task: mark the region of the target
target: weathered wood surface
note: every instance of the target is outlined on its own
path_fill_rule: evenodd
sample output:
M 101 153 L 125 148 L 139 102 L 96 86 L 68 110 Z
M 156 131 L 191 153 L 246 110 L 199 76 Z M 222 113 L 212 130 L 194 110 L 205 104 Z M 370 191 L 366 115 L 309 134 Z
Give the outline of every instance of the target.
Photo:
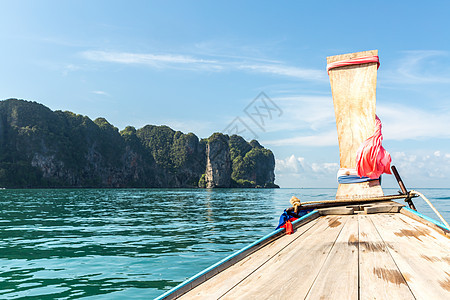
M 391 205 L 393 204 L 389 205 L 374 205 L 372 206 L 364 207 L 364 211 L 366 214 L 383 213 L 398 213 L 401 209 L 404 206 L 400 204 L 396 205 Z
M 361 199 L 380 196 L 384 196 L 379 180 L 373 180 L 371 181 L 358 183 L 346 184 L 339 184 L 338 189 L 336 195 L 336 200 L 347 199 Z
M 376 225 L 381 237 L 388 247 L 390 254 L 393 258 L 408 286 L 417 299 L 450 299 L 450 240 L 424 225 L 401 214 L 393 215 L 373 215 L 373 221 Z
M 316 276 L 332 248 L 336 239 L 344 224 L 341 220 L 342 216 L 326 216 L 320 218 L 318 223 L 301 238 L 297 239 L 288 247 L 274 256 L 271 260 L 262 266 L 258 271 L 253 273 L 224 295 L 223 299 L 293 299 L 304 298 L 314 281 Z M 330 243 L 322 243 L 322 239 L 328 239 Z
M 354 215 L 346 218 L 345 224 L 333 246 L 326 260 L 320 269 L 317 277 L 307 295 L 307 299 L 358 299 L 358 216 Z M 335 280 L 337 275 L 340 280 Z
M 329 75 L 334 106 L 340 153 L 340 167 L 356 169 L 356 155 L 358 149 L 364 141 L 374 133 L 375 127 L 376 99 L 377 63 L 372 63 L 360 64 L 340 67 L 329 70 Z M 381 187 L 378 181 L 373 181 L 368 183 L 339 184 L 336 196 L 336 199 L 340 199 L 360 197 L 383 196 Z M 339 55 L 327 57 L 327 64 L 339 61 L 369 56 L 378 55 L 378 50 L 366 51 Z
M 307 299 L 450 299 L 450 239 L 427 226 L 400 213 L 365 214 L 334 216 L 322 216 L 301 227 L 292 236 L 284 236 L 207 281 L 182 297 L 182 299 Z
M 280 239 L 274 241 L 259 251 L 237 263 L 225 271 L 220 273 L 203 284 L 187 293 L 182 299 L 196 299 L 200 298 L 207 299 L 216 299 L 222 296 L 229 290 L 270 260 L 275 254 L 284 249 L 290 244 L 316 225 L 318 218 L 297 229 L 294 234 L 286 236 Z
M 403 208 L 399 212 L 411 218 L 424 224 L 429 227 L 432 228 L 437 231 L 443 235 L 448 236 L 446 237 L 450 238 L 450 230 L 443 228 L 429 221 L 424 219 L 410 211 Z
M 354 210 L 353 208 L 341 207 L 335 207 L 333 208 L 328 208 L 318 209 L 320 215 L 350 215 L 354 214 Z
M 415 299 L 409 288 L 403 276 L 399 270 L 388 250 L 386 243 L 384 242 L 370 216 L 361 215 L 359 219 L 359 271 L 360 299 Z
M 362 142 L 372 135 L 375 129 L 376 90 L 377 72 L 377 63 L 364 64 L 347 66 L 331 69 L 329 75 L 335 112 L 337 130 L 339 143 L 340 155 L 340 164 L 341 168 L 356 168 L 356 153 Z M 378 55 L 378 50 L 367 51 L 327 57 L 327 63 L 367 56 Z

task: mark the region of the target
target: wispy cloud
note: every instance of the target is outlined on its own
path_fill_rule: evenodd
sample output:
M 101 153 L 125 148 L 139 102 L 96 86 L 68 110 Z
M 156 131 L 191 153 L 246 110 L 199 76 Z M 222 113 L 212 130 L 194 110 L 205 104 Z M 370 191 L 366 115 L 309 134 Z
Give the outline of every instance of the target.
M 262 141 L 264 144 L 270 146 L 312 146 L 317 147 L 330 146 L 334 146 L 338 144 L 334 113 L 331 99 L 327 97 L 290 97 L 286 98 L 280 98 L 275 102 L 284 110 L 283 118 L 268 127 L 268 132 L 279 132 L 283 138 Z M 382 131 L 385 140 L 396 141 L 441 138 L 450 138 L 450 133 L 448 125 L 450 122 L 450 107 L 437 110 L 431 110 L 394 103 L 383 103 L 378 105 L 377 110 L 377 114 L 381 118 L 383 127 Z
M 94 61 L 128 64 L 138 64 L 161 68 L 171 65 L 203 65 L 216 66 L 217 62 L 213 60 L 199 59 L 184 55 L 162 54 L 151 54 L 139 53 L 119 52 L 94 51 L 86 51 L 82 52 L 82 56 L 87 59 Z
M 315 81 L 326 81 L 326 75 L 322 70 L 310 69 L 292 66 L 282 62 L 255 58 L 254 59 L 235 57 L 229 57 L 219 56 L 213 59 L 209 58 L 200 58 L 189 55 L 179 54 L 162 54 L 121 52 L 107 51 L 85 51 L 80 54 L 84 58 L 92 61 L 124 64 L 133 65 L 144 65 L 153 68 L 163 69 L 166 68 L 198 70 L 220 71 L 225 70 L 232 71 L 243 70 L 256 73 L 264 74 L 268 74 Z
M 303 157 L 299 157 L 292 154 L 292 155 L 283 159 L 276 159 L 276 167 L 275 171 L 279 174 L 317 174 L 315 175 L 335 174 L 339 168 L 339 164 L 336 162 L 310 163 Z
M 386 81 L 398 84 L 430 84 L 435 83 L 446 84 L 450 83 L 450 70 L 448 67 L 450 60 L 450 53 L 446 51 L 428 50 L 418 50 L 414 51 L 403 51 L 404 57 L 397 62 L 393 69 L 386 72 Z
M 96 90 L 97 91 L 92 91 L 93 95 L 94 94 L 105 96 L 109 96 L 109 95 L 108 93 L 104 91 Z
M 385 139 L 394 140 L 399 140 L 433 138 L 450 138 L 450 130 L 448 130 L 450 122 L 450 109 L 433 110 L 433 111 L 397 104 L 380 104 L 377 108 L 377 112 L 383 123 L 383 132 Z
M 279 132 L 296 132 L 311 131 L 318 132 L 328 128 L 335 127 L 333 103 L 331 97 L 323 96 L 299 95 L 293 95 L 289 96 L 271 97 L 271 99 L 279 109 L 281 112 L 279 116 L 275 114 L 266 120 L 263 130 L 268 133 Z M 251 119 L 245 119 L 246 123 L 248 121 L 249 125 L 253 125 Z M 260 113 L 265 113 L 265 112 L 262 106 Z
M 292 96 L 273 97 L 273 101 L 283 110 L 283 119 L 279 124 L 283 130 L 290 128 L 294 130 L 303 129 L 319 130 L 331 126 L 335 126 L 333 102 L 331 96 L 299 95 L 290 95 Z
M 309 135 L 296 136 L 280 139 L 263 141 L 264 144 L 270 146 L 310 146 L 315 147 L 334 146 L 338 144 L 338 140 L 336 130 L 332 131 L 322 132 L 314 135 L 313 134 Z
M 243 64 L 237 67 L 240 69 L 249 70 L 256 72 L 273 74 L 285 76 L 294 78 L 303 79 L 326 81 L 326 73 L 321 70 L 309 69 L 305 69 L 279 64 Z
M 450 178 L 450 152 L 437 150 L 421 151 L 416 152 L 391 152 L 392 164 L 396 166 L 405 181 L 411 187 L 421 187 L 425 186 L 432 187 L 444 187 L 448 186 L 448 178 Z M 306 158 L 293 154 L 282 159 L 276 159 L 275 173 L 280 182 L 277 183 L 285 187 L 313 184 L 314 185 L 327 185 L 331 186 L 336 183 L 336 176 L 339 166 L 339 162 L 311 162 Z M 385 177 L 385 181 L 388 185 L 397 186 L 393 176 Z
M 67 64 L 62 67 L 62 72 L 63 76 L 67 76 L 69 73 L 83 69 L 80 66 L 72 64 Z
M 274 97 L 273 100 L 281 109 L 283 113 L 282 117 L 274 122 L 269 122 L 266 128 L 266 132 L 272 133 L 276 132 L 280 138 L 273 140 L 267 140 L 263 143 L 270 146 L 313 146 L 317 147 L 326 146 L 337 145 L 337 137 L 333 104 L 331 96 L 294 95 L 296 96 Z
M 421 154 L 404 152 L 395 152 L 391 154 L 393 162 L 402 173 L 406 174 L 410 177 L 421 178 L 450 178 L 450 153 L 445 153 L 438 150 L 430 151 Z

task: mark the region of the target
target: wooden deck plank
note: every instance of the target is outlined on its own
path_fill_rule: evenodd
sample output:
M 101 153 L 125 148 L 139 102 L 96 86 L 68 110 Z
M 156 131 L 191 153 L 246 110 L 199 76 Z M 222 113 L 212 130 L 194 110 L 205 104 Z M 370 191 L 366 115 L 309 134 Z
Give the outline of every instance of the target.
M 343 227 L 347 218 L 340 216 L 325 216 L 319 218 L 318 224 L 309 230 L 303 235 L 273 257 L 270 261 L 246 278 L 231 290 L 224 295 L 223 299 L 297 299 L 305 297 L 328 255 L 339 233 Z
M 359 291 L 360 299 L 415 299 L 408 286 L 388 250 L 386 245 L 379 234 L 371 220 L 371 216 L 359 215 Z
M 322 216 L 299 228 L 293 235 L 281 237 L 208 280 L 182 297 L 184 299 L 286 299 L 290 298 L 329 299 L 450 299 L 450 239 L 419 222 L 399 213 L 383 213 L 379 214 L 360 215 Z
M 379 214 L 370 216 L 380 235 L 388 247 L 390 253 L 412 292 L 417 299 L 450 299 L 450 262 L 449 258 L 450 240 L 434 232 L 426 226 L 411 219 L 406 221 L 402 219 L 403 216 L 399 214 Z
M 358 215 L 348 216 L 344 226 L 332 248 L 315 281 L 306 298 L 309 299 L 358 299 Z
M 405 223 L 407 223 L 411 225 L 416 228 L 422 228 L 418 230 L 422 230 L 427 233 L 427 235 L 431 237 L 430 245 L 441 248 L 444 247 L 448 246 L 449 240 L 450 242 L 450 237 L 446 236 L 425 224 L 413 219 L 408 216 L 403 214 L 399 214 L 399 218 Z
M 406 216 L 423 224 L 433 229 L 438 232 L 438 233 L 447 237 L 448 238 L 450 238 L 450 230 L 438 225 L 431 221 L 423 218 L 415 213 L 409 209 L 403 207 L 400 211 L 401 214 Z
M 197 299 L 201 298 L 206 299 L 218 299 L 234 286 L 263 265 L 276 254 L 313 227 L 317 226 L 318 218 L 300 227 L 291 235 L 287 235 L 280 238 L 267 245 L 263 248 L 247 257 L 241 261 L 213 277 L 201 285 L 193 289 L 181 297 L 181 299 Z

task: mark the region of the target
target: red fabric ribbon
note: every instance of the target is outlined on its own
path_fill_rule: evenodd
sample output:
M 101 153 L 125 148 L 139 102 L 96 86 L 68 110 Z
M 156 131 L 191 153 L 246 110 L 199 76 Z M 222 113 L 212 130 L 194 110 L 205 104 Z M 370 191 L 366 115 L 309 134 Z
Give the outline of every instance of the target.
M 376 62 L 377 64 L 377 68 L 379 68 L 380 64 L 378 56 L 364 56 L 366 57 L 362 57 L 351 59 L 339 61 L 327 64 L 327 73 L 331 69 L 344 66 L 352 65 L 369 63 Z
M 293 221 L 297 220 L 297 218 L 293 218 L 289 219 L 282 227 L 281 225 L 281 228 L 285 228 L 286 230 L 285 234 L 289 235 L 293 233 L 294 232 L 293 228 L 293 224 L 290 222 Z
M 356 169 L 358 176 L 363 177 L 368 177 L 372 179 L 376 179 L 380 177 L 382 173 L 391 174 L 390 168 L 391 158 L 390 154 L 382 147 L 382 143 L 383 137 L 381 131 L 381 121 L 376 115 L 376 126 L 375 133 L 365 141 L 363 143 L 359 148 L 357 152 L 356 163 Z

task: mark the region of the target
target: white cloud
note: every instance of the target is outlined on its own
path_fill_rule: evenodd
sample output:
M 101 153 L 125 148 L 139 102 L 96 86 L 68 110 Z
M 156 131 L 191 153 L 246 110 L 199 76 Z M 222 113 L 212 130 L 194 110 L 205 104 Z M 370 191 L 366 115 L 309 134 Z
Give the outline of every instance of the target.
M 332 174 L 337 173 L 337 172 L 339 169 L 339 164 L 337 163 L 312 163 L 311 166 L 313 172 L 323 174 Z
M 274 140 L 265 140 L 264 144 L 271 146 L 334 146 L 338 144 L 333 105 L 331 97 L 315 96 L 295 96 L 287 97 L 272 98 L 284 113 L 281 118 L 267 122 L 266 132 L 279 132 L 282 137 Z M 450 108 L 443 108 L 439 110 L 427 110 L 416 107 L 392 103 L 388 104 L 382 103 L 377 106 L 377 114 L 381 118 L 384 140 L 397 141 L 439 138 L 441 139 L 450 138 Z
M 298 173 L 299 171 L 304 169 L 302 165 L 304 164 L 304 158 L 300 157 L 295 157 L 295 155 L 291 155 L 291 156 L 284 159 L 284 160 L 280 159 L 276 159 L 276 172 L 285 173 Z
M 322 70 L 306 69 L 299 68 L 280 64 L 242 64 L 237 68 L 255 71 L 261 73 L 267 73 L 301 79 L 312 80 L 326 81 L 327 79 L 326 74 Z
M 431 178 L 450 178 L 450 153 L 443 153 L 440 151 L 432 151 L 427 153 L 423 153 L 420 155 L 404 152 L 395 152 L 391 154 L 392 160 L 392 164 L 396 166 L 402 174 L 408 174 L 408 176 L 417 180 L 428 180 Z
M 73 64 L 67 64 L 62 67 L 62 72 L 63 76 L 66 76 L 71 72 L 77 71 L 82 69 L 81 67 Z
M 281 139 L 273 140 L 269 140 L 262 142 L 266 145 L 271 146 L 312 146 L 317 147 L 330 146 L 334 146 L 338 144 L 338 140 L 336 130 L 332 131 L 322 132 L 315 135 L 311 135 L 299 136 Z
M 333 105 L 333 101 L 331 96 L 294 95 L 296 96 L 274 97 L 273 100 L 283 111 L 282 125 L 286 127 L 282 129 L 294 128 L 296 129 L 307 128 L 316 130 L 329 127 L 330 125 L 335 126 L 335 117 Z
M 383 124 L 383 134 L 385 139 L 394 140 L 419 139 L 424 138 L 450 138 L 450 132 L 449 128 L 450 120 L 450 113 L 446 108 L 439 111 L 429 111 L 415 107 L 397 104 L 380 104 L 377 108 L 377 113 Z
M 297 96 L 276 97 L 272 99 L 281 109 L 283 113 L 281 117 L 270 121 L 265 128 L 266 132 L 280 132 L 280 136 L 288 136 L 274 140 L 267 140 L 263 143 L 272 146 L 324 146 L 337 145 L 337 137 L 334 112 L 333 104 L 331 96 L 317 96 L 299 95 Z
M 101 95 L 105 96 L 109 96 L 109 94 L 107 92 L 98 90 L 96 91 L 92 91 L 93 94 Z
M 449 64 L 444 61 L 450 58 L 449 52 L 432 50 L 419 50 L 415 51 L 408 51 L 402 52 L 405 54 L 403 58 L 399 60 L 397 65 L 394 70 L 388 71 L 386 73 L 386 79 L 390 82 L 397 84 L 399 83 L 404 84 L 415 84 L 413 85 L 432 83 L 450 83 L 450 69 L 446 66 Z
M 301 175 L 316 176 L 331 175 L 335 174 L 339 168 L 339 164 L 334 162 L 316 163 L 318 162 L 311 163 L 307 161 L 304 157 L 296 157 L 293 153 L 292 155 L 283 159 L 276 159 L 276 166 L 275 170 L 278 175 L 284 175 L 288 174 L 293 175 Z
M 213 71 L 230 70 L 244 70 L 257 73 L 261 73 L 277 75 L 300 79 L 319 81 L 326 81 L 326 75 L 323 70 L 307 69 L 287 65 L 283 63 L 275 61 L 263 60 L 256 58 L 251 59 L 235 57 L 229 57 L 224 60 L 224 56 L 217 56 L 221 59 L 211 59 L 199 58 L 188 55 L 178 54 L 164 54 L 142 53 L 103 51 L 95 51 L 91 50 L 82 52 L 80 56 L 92 61 L 128 64 L 144 65 L 155 68 L 174 68 L 196 70 L 209 70 Z
M 392 165 L 396 166 L 404 182 L 409 188 L 432 187 L 449 187 L 450 171 L 450 153 L 437 150 L 436 151 L 420 152 L 415 153 L 409 152 L 392 152 Z M 276 163 L 275 172 L 278 184 L 284 187 L 309 186 L 333 186 L 336 182 L 336 176 L 339 166 L 339 162 L 312 162 L 307 158 L 296 156 L 294 154 L 283 159 L 276 159 Z M 383 187 L 389 186 L 397 188 L 397 183 L 392 175 L 385 175 L 383 178 Z
M 119 52 L 95 51 L 86 51 L 81 54 L 86 59 L 94 61 L 128 64 L 140 64 L 160 68 L 170 65 L 207 65 L 216 68 L 218 67 L 217 62 L 212 60 L 199 59 L 184 55 L 139 53 Z

